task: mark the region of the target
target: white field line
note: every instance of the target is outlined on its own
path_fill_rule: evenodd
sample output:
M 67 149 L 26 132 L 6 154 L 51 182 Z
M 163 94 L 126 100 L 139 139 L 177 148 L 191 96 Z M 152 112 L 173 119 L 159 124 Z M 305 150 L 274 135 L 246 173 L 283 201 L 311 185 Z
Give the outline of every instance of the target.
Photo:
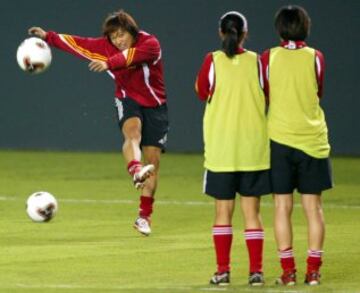
M 139 200 L 125 199 L 61 199 L 61 198 L 57 201 L 61 202 L 73 204 L 117 204 L 122 205 L 133 204 L 137 204 Z M 156 200 L 156 205 L 176 205 L 199 206 L 208 206 L 215 204 L 211 201 L 188 201 L 166 200 Z M 360 205 L 347 205 L 327 204 L 323 204 L 324 209 L 360 209 Z M 4 196 L 0 195 L 0 201 L 15 201 L 24 200 L 17 197 L 8 196 Z M 273 204 L 265 202 L 260 205 L 267 207 L 273 207 Z M 301 207 L 301 204 L 295 204 L 296 209 Z

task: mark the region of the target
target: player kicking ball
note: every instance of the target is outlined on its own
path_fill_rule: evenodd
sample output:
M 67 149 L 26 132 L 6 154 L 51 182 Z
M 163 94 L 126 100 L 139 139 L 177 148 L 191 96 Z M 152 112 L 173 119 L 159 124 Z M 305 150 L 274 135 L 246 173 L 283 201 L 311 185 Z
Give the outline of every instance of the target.
M 164 82 L 161 50 L 159 42 L 156 37 L 140 30 L 132 17 L 126 11 L 121 10 L 111 14 L 105 19 L 102 30 L 103 36 L 95 38 L 87 38 L 73 35 L 61 34 L 51 31 L 46 31 L 39 27 L 33 27 L 29 29 L 29 33 L 43 39 L 50 45 L 79 57 L 89 60 L 89 69 L 94 72 L 102 72 L 107 71 L 113 78 L 116 86 L 115 97 L 115 104 L 120 128 L 124 138 L 122 152 L 127 165 L 127 169 L 136 188 L 143 191 L 140 197 L 139 214 L 133 226 L 144 235 L 151 235 L 151 218 L 158 179 L 159 165 L 161 153 L 165 150 L 168 130 L 168 114 Z M 144 166 L 141 160 L 144 155 Z

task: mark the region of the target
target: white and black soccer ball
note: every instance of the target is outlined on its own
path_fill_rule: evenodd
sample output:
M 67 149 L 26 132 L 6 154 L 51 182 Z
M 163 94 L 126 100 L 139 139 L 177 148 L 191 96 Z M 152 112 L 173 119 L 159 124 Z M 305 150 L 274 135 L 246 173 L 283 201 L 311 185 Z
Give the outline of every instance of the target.
M 43 40 L 39 38 L 35 37 L 30 37 L 32 38 L 25 39 L 19 46 L 17 50 L 17 61 L 21 69 L 27 72 L 34 74 L 42 73 L 50 66 L 52 58 L 51 50 L 48 44 Z
M 56 198 L 52 194 L 42 191 L 31 194 L 27 200 L 26 205 L 26 211 L 29 217 L 35 222 L 47 222 L 51 220 L 56 214 L 58 210 L 58 204 Z

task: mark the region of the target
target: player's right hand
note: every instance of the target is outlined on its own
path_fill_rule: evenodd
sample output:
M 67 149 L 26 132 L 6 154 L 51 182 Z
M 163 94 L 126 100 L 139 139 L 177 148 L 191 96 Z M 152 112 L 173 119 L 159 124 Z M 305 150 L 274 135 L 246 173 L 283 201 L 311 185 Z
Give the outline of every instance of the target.
M 29 35 L 33 35 L 40 38 L 44 40 L 46 38 L 47 32 L 40 27 L 31 27 L 28 31 Z

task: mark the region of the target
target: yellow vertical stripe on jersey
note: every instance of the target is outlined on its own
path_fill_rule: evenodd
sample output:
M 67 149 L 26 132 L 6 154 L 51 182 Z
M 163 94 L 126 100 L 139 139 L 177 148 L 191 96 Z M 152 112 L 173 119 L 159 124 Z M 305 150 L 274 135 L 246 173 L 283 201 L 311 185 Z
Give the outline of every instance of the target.
M 295 50 L 291 50 L 280 47 L 277 47 L 270 50 L 269 69 L 270 105 L 268 119 L 269 135 L 271 139 L 279 143 L 301 150 L 311 156 L 318 158 L 325 158 L 329 156 L 330 148 L 328 141 L 328 131 L 323 111 L 320 106 L 320 101 L 317 95 L 318 89 L 315 70 L 315 50 L 311 48 L 307 47 Z
M 64 38 L 68 45 L 70 47 L 75 51 L 87 58 L 93 60 L 107 61 L 108 60 L 107 57 L 97 53 L 92 52 L 78 45 L 72 36 L 63 34 L 61 36 Z
M 257 53 L 247 51 L 230 59 L 221 51 L 217 51 L 213 53 L 213 60 L 216 79 L 214 92 L 206 106 L 204 117 L 203 125 L 205 152 L 205 161 L 204 165 L 206 169 L 216 172 L 252 171 L 269 169 L 270 162 L 269 155 L 269 141 L 267 133 L 265 110 L 265 97 L 259 82 Z
M 130 60 L 133 49 L 134 48 L 129 48 L 128 51 L 126 58 L 126 66 L 130 65 L 129 64 L 129 60 Z
M 126 63 L 127 68 L 131 63 L 132 63 L 135 52 L 136 49 L 134 48 L 130 48 L 128 52 Z

